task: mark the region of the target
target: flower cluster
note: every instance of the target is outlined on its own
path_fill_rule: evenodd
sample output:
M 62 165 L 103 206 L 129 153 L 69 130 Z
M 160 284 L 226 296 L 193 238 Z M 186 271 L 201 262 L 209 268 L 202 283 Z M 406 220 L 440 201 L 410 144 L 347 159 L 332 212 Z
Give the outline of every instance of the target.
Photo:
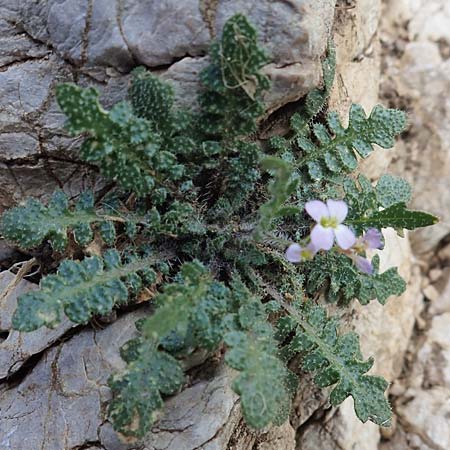
M 381 232 L 374 228 L 368 229 L 362 237 L 357 238 L 352 230 L 347 226 L 343 224 L 348 214 L 348 206 L 343 200 L 329 200 L 325 203 L 318 200 L 306 202 L 305 207 L 306 211 L 316 223 L 312 229 L 310 236 L 305 240 L 308 244 L 302 245 L 295 243 L 291 244 L 286 251 L 286 256 L 287 260 L 293 263 L 297 263 L 314 258 L 315 254 L 321 250 L 329 251 L 333 247 L 336 242 L 338 248 L 352 259 L 357 267 L 363 272 L 368 274 L 372 274 L 374 269 L 371 262 L 364 256 L 366 251 L 370 249 L 381 249 L 383 246 L 382 236 Z

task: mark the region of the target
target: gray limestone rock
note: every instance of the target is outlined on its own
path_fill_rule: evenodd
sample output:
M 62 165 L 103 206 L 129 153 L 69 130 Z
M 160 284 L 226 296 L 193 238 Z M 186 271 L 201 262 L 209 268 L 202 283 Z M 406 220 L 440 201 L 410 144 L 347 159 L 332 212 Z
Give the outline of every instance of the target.
M 17 305 L 17 299 L 20 295 L 37 288 L 37 286 L 25 280 L 21 280 L 8 296 L 2 300 L 0 308 L 0 331 L 4 334 L 4 338 L 0 340 L 0 380 L 10 376 L 16 372 L 30 357 L 43 351 L 61 337 L 71 328 L 75 325 L 65 318 L 57 328 L 53 329 L 42 328 L 33 332 L 28 333 L 24 333 L 13 330 L 11 324 L 12 317 Z M 8 286 L 15 278 L 14 274 L 8 271 L 0 272 L 0 296 L 5 291 Z
M 214 36 L 219 34 L 226 19 L 237 12 L 244 12 L 258 29 L 261 42 L 266 48 L 272 61 L 266 71 L 273 81 L 273 87 L 266 97 L 267 111 L 272 111 L 302 96 L 321 82 L 320 59 L 326 47 L 334 12 L 334 0 L 245 1 L 237 0 L 167 0 L 155 2 L 143 2 L 139 0 L 122 0 L 115 2 L 104 0 L 45 0 L 38 2 L 31 0 L 4 0 L 0 7 L 0 210 L 11 206 L 27 196 L 46 198 L 56 188 L 62 188 L 72 194 L 84 187 L 95 187 L 93 170 L 77 160 L 77 140 L 69 139 L 62 130 L 64 119 L 54 100 L 55 86 L 61 82 L 70 81 L 97 86 L 103 93 L 102 100 L 106 106 L 126 97 L 127 75 L 136 65 L 146 65 L 174 85 L 179 104 L 192 107 L 199 89 L 198 72 L 208 63 L 205 55 Z

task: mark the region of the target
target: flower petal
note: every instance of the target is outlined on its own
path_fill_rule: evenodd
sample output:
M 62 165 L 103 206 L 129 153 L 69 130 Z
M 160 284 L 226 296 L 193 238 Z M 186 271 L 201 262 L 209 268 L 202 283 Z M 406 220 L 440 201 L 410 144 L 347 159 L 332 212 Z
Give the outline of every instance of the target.
M 382 239 L 382 233 L 378 230 L 374 228 L 369 228 L 366 232 L 363 237 L 364 242 L 365 242 L 368 248 L 373 249 L 382 249 L 384 245 Z
M 374 270 L 372 263 L 367 259 L 360 256 L 356 256 L 354 262 L 355 260 L 355 264 L 361 272 L 371 275 L 373 274 Z
M 329 199 L 331 200 L 327 200 L 327 205 L 330 217 L 334 217 L 339 221 L 337 222 L 342 223 L 344 221 L 347 216 L 348 212 L 348 207 L 345 201 L 339 200 L 338 201 Z
M 305 208 L 307 212 L 316 222 L 320 222 L 321 218 L 324 217 L 329 217 L 329 213 L 327 205 L 321 201 L 317 200 L 312 200 L 314 201 L 310 201 L 305 204 Z
M 319 249 L 317 249 L 315 245 L 311 242 L 307 245 L 306 249 L 310 251 L 311 252 L 313 256 L 317 253 Z
M 289 246 L 285 253 L 285 256 L 288 261 L 293 263 L 297 263 L 301 262 L 302 258 L 301 257 L 302 247 L 298 244 L 294 243 Z
M 350 228 L 346 226 L 341 224 L 335 230 L 336 241 L 340 248 L 344 250 L 351 248 L 356 242 L 356 238 L 353 232 Z
M 321 249 L 328 250 L 333 246 L 334 240 L 334 236 L 333 229 L 329 228 L 325 228 L 318 223 L 313 229 L 311 233 L 311 242 L 314 247 L 317 251 Z

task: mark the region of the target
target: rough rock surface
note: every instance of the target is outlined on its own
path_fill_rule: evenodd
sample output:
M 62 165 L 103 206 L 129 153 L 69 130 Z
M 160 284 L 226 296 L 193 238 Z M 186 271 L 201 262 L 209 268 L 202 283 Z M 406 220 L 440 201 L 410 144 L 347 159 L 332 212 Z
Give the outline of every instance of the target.
M 45 328 L 40 329 L 30 333 L 24 333 L 12 330 L 11 324 L 12 316 L 16 308 L 17 302 L 17 298 L 21 295 L 31 290 L 38 289 L 36 285 L 25 280 L 21 280 L 8 296 L 1 301 L 0 330 L 3 336 L 0 340 L 0 380 L 10 376 L 22 367 L 22 366 L 30 357 L 43 351 L 62 336 L 75 325 L 65 318 L 59 326 L 52 330 Z M 10 284 L 15 280 L 15 276 L 11 272 L 5 271 L 0 273 L 0 294 L 4 292 Z
M 383 15 L 382 37 L 385 53 L 382 95 L 394 105 L 408 108 L 410 112 L 410 128 L 399 145 L 392 169 L 413 181 L 415 189 L 413 203 L 416 208 L 430 209 L 441 217 L 441 224 L 431 230 L 423 230 L 412 235 L 413 249 L 420 254 L 422 270 L 426 276 L 420 283 L 426 301 L 422 313 L 416 317 L 416 331 L 410 343 L 402 373 L 391 389 L 397 421 L 390 430 L 385 430 L 379 450 L 444 450 L 450 448 L 450 428 L 448 419 L 450 415 L 450 271 L 449 221 L 450 215 L 449 190 L 450 154 L 448 117 L 449 111 L 448 99 L 442 93 L 449 89 L 450 7 L 446 0 L 407 0 L 397 1 L 389 0 Z
M 320 83 L 320 58 L 324 52 L 333 20 L 334 0 L 245 1 L 241 0 L 170 0 L 158 2 L 143 2 L 139 0 L 122 0 L 115 2 L 104 0 L 48 0 L 37 2 L 33 0 L 3 0 L 0 7 L 0 210 L 28 196 L 45 197 L 56 188 L 63 188 L 70 194 L 75 194 L 82 187 L 95 187 L 99 177 L 91 169 L 77 161 L 76 142 L 67 138 L 61 130 L 64 119 L 54 100 L 54 88 L 59 82 L 68 81 L 94 85 L 101 89 L 103 102 L 108 105 L 126 96 L 127 75 L 136 65 L 145 65 L 174 83 L 179 100 L 191 105 L 199 86 L 196 75 L 207 62 L 205 55 L 213 37 L 219 33 L 225 21 L 236 12 L 243 12 L 259 28 L 261 41 L 267 49 L 272 62 L 266 69 L 273 82 L 273 88 L 266 98 L 268 110 L 274 110 L 290 101 L 296 100 Z
M 58 82 L 72 80 L 84 85 L 95 85 L 102 91 L 102 100 L 107 107 L 124 96 L 131 68 L 142 63 L 174 84 L 178 102 L 192 104 L 198 87 L 197 74 L 207 62 L 205 54 L 212 37 L 219 33 L 226 18 L 238 10 L 246 13 L 262 32 L 261 37 L 274 62 L 265 68 L 275 84 L 266 99 L 268 110 L 273 110 L 301 97 L 320 82 L 319 58 L 323 53 L 333 20 L 334 0 L 196 0 L 145 2 L 137 0 L 23 1 L 3 0 L 0 7 L 0 210 L 30 195 L 43 198 L 59 186 L 74 195 L 83 186 L 101 185 L 101 181 L 93 170 L 76 160 L 77 141 L 69 140 L 61 130 L 63 119 L 54 100 L 54 87 Z M 103 330 L 86 329 L 61 343 L 53 343 L 65 330 L 38 338 L 39 346 L 22 348 L 21 365 L 32 353 L 41 356 L 34 366 L 21 371 L 12 384 L 0 383 L 0 448 L 28 450 L 69 450 L 81 448 L 115 450 L 295 450 L 392 450 L 440 448 L 445 442 L 436 433 L 435 423 L 424 415 L 421 423 L 414 421 L 414 410 L 405 399 L 412 399 L 414 405 L 426 404 L 442 418 L 448 411 L 448 401 L 442 393 L 447 390 L 448 368 L 435 367 L 429 386 L 394 383 L 392 391 L 395 396 L 400 425 L 389 435 L 371 424 L 361 424 L 354 415 L 352 400 L 347 400 L 338 410 L 327 407 L 325 394 L 308 383 L 298 392 L 290 421 L 281 427 L 255 433 L 245 426 L 235 396 L 228 385 L 233 372 L 219 366 L 207 376 L 194 378 L 180 394 L 167 400 L 165 413 L 141 445 L 121 443 L 104 416 L 110 393 L 105 383 L 110 373 L 124 366 L 117 352 L 119 346 L 134 334 L 134 320 L 143 312 L 136 312 L 125 316 Z M 404 368 L 403 359 L 415 322 L 423 308 L 420 271 L 414 263 L 407 239 L 399 239 L 394 232 L 386 234 L 387 248 L 383 253 L 383 268 L 397 265 L 410 286 L 401 298 L 391 299 L 384 308 L 374 302 L 363 308 L 356 304 L 347 324 L 362 334 L 362 349 L 365 356 L 375 356 L 377 364 L 373 371 L 394 382 Z M 380 66 L 378 32 L 381 2 L 366 0 L 339 0 L 335 20 L 335 36 L 338 58 L 338 74 L 330 105 L 345 117 L 351 102 L 361 103 L 368 113 L 377 102 Z M 436 345 L 443 345 L 446 362 L 449 353 L 442 332 L 429 332 L 414 377 L 429 380 L 424 364 L 436 357 Z M 366 161 L 363 171 L 374 179 L 386 170 L 393 153 L 382 149 Z M 0 359 L 7 344 L 11 334 L 0 346 Z M 440 306 L 439 314 L 447 320 L 445 306 Z M 445 287 L 435 284 L 439 293 L 445 292 Z M 11 359 L 12 347 L 4 353 Z M 24 281 L 18 289 L 29 289 Z M 439 57 L 445 63 L 441 45 Z
M 441 218 L 441 223 L 431 228 L 422 230 L 414 234 L 413 241 L 414 249 L 420 253 L 425 253 L 433 250 L 441 239 L 450 232 L 450 193 L 449 184 L 450 162 L 450 125 L 448 119 L 450 112 L 450 99 L 441 93 L 449 92 L 450 86 L 450 63 L 448 50 L 450 46 L 450 4 L 444 0 L 388 2 L 386 12 L 386 26 L 383 38 L 386 48 L 393 50 L 386 55 L 383 87 L 384 95 L 398 106 L 407 106 L 410 111 L 410 127 L 407 135 L 398 149 L 395 164 L 391 169 L 412 181 L 414 186 L 413 207 L 430 210 Z

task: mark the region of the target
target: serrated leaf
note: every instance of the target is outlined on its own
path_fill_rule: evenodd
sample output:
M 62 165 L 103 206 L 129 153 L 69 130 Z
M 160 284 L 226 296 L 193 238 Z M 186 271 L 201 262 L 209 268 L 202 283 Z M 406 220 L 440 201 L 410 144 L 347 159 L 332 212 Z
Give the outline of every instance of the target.
M 202 108 L 201 127 L 206 134 L 214 136 L 226 135 L 230 137 L 248 134 L 256 130 L 256 118 L 264 113 L 264 107 L 261 96 L 263 92 L 269 88 L 269 79 L 261 73 L 261 69 L 268 61 L 264 51 L 258 45 L 256 31 L 242 14 L 236 14 L 225 23 L 222 34 L 221 39 L 213 44 L 210 51 L 211 64 L 201 72 L 200 78 L 205 89 L 199 99 Z
M 380 178 L 376 186 L 376 195 L 379 203 L 382 207 L 387 208 L 398 203 L 403 203 L 407 204 L 411 198 L 411 188 L 408 182 L 400 177 L 384 174 Z
M 248 333 L 242 332 L 231 332 L 225 335 L 225 342 L 230 347 L 226 354 L 225 361 L 233 368 L 241 372 L 233 381 L 233 390 L 240 395 L 241 405 L 244 417 L 249 425 L 258 429 L 262 428 L 272 423 L 283 423 L 286 418 L 286 411 L 289 412 L 290 396 L 284 382 L 289 374 L 276 354 L 276 347 L 271 326 L 265 322 L 252 323 Z
M 45 240 L 49 240 L 56 251 L 63 251 L 68 243 L 68 233 L 72 230 L 78 243 L 83 246 L 89 245 L 93 238 L 92 225 L 98 223 L 114 228 L 113 222 L 103 219 L 93 208 L 93 202 L 86 200 L 93 197 L 91 193 L 83 193 L 76 205 L 75 209 L 70 208 L 67 197 L 62 191 L 56 191 L 53 195 L 47 206 L 36 200 L 30 199 L 23 205 L 7 210 L 1 218 L 0 227 L 1 232 L 6 239 L 26 249 L 38 246 Z
M 98 91 L 93 88 L 84 89 L 72 84 L 65 83 L 57 87 L 57 99 L 61 108 L 68 118 L 67 127 L 72 134 L 87 132 L 91 136 L 83 142 L 80 155 L 85 161 L 94 162 L 98 164 L 103 175 L 107 178 L 117 180 L 123 188 L 131 190 L 141 196 L 146 194 L 152 190 L 155 184 L 150 172 L 158 166 L 158 161 L 151 158 L 157 156 L 156 150 L 160 147 L 160 138 L 153 130 L 150 122 L 143 118 L 134 116 L 131 106 L 126 102 L 121 102 L 117 104 L 108 112 L 101 107 L 98 100 Z M 172 178 L 172 172 L 165 168 L 167 175 Z
M 385 272 L 378 274 L 379 257 L 375 256 L 372 261 L 374 267 L 375 273 L 371 275 L 365 274 L 358 269 L 350 258 L 345 255 L 332 251 L 325 254 L 318 254 L 309 265 L 309 271 L 307 277 L 307 292 L 313 295 L 324 287 L 326 288 L 326 296 L 328 300 L 334 302 L 340 299 L 346 303 L 355 298 L 362 304 L 366 304 L 375 298 L 383 305 L 389 297 L 393 295 L 400 295 L 406 290 L 406 285 L 403 279 L 399 275 L 396 268 L 389 269 Z
M 406 124 L 406 115 L 401 111 L 383 108 L 379 105 L 375 106 L 368 118 L 360 105 L 352 105 L 350 111 L 349 124 L 347 128 L 343 127 L 336 113 L 329 113 L 327 119 L 330 129 L 335 132 L 334 138 L 330 137 L 323 125 L 314 123 L 312 131 L 321 144 L 316 150 L 312 146 L 305 145 L 308 141 L 305 133 L 297 138 L 300 148 L 306 147 L 309 151 L 299 162 L 300 167 L 307 167 L 309 174 L 313 180 L 321 180 L 329 172 L 340 173 L 344 168 L 347 172 L 356 169 L 358 163 L 354 153 L 365 159 L 373 150 L 373 144 L 377 144 L 384 148 L 391 148 L 394 144 L 394 139 L 404 128 Z M 342 165 L 336 163 L 340 161 Z
M 131 274 L 135 274 L 149 265 L 157 261 L 153 258 L 138 259 L 127 264 L 121 264 L 118 254 L 115 250 L 108 250 L 103 259 L 95 256 L 87 258 L 80 262 L 66 260 L 61 263 L 56 274 L 47 276 L 42 279 L 40 285 L 40 290 L 27 293 L 18 298 L 18 305 L 12 320 L 13 328 L 20 331 L 32 331 L 43 326 L 53 328 L 60 322 L 63 311 L 74 323 L 86 323 L 95 314 L 108 314 L 115 305 L 126 302 L 129 294 L 124 279 Z
M 355 218 L 347 221 L 348 224 L 362 226 L 366 228 L 373 227 L 378 229 L 390 227 L 397 229 L 404 229 L 413 230 L 417 228 L 429 226 L 436 224 L 439 220 L 437 217 L 425 212 L 408 210 L 404 203 L 397 203 L 381 211 L 372 212 L 371 216 Z
M 131 72 L 133 76 L 129 92 L 130 97 L 133 110 L 137 116 L 144 118 L 152 122 L 159 130 L 164 132 L 169 131 L 166 127 L 170 127 L 169 122 L 174 101 L 174 93 L 172 87 L 153 74 L 142 67 L 138 67 Z
M 260 239 L 263 233 L 269 230 L 273 225 L 274 219 L 283 213 L 288 212 L 285 208 L 285 204 L 294 192 L 298 184 L 299 179 L 292 179 L 293 167 L 288 163 L 280 158 L 272 157 L 267 157 L 262 160 L 261 164 L 264 169 L 269 171 L 274 175 L 274 179 L 270 183 L 268 188 L 271 198 L 259 208 L 259 221 L 255 231 L 255 236 Z M 289 208 L 289 213 L 293 211 Z
M 173 394 L 180 389 L 184 381 L 184 375 L 180 363 L 170 355 L 164 352 L 155 350 L 150 345 L 147 349 L 145 343 L 140 343 L 140 349 L 134 349 L 135 355 L 131 359 L 124 373 L 112 376 L 108 381 L 113 397 L 109 407 L 108 414 L 116 430 L 128 436 L 142 437 L 154 422 L 163 404 L 162 394 L 166 395 Z
M 302 354 L 302 366 L 305 370 L 316 372 L 314 380 L 320 387 L 335 386 L 330 396 L 330 403 L 336 406 L 343 402 L 348 396 L 353 396 L 356 414 L 361 421 L 365 422 L 369 420 L 379 425 L 388 426 L 392 415 L 391 409 L 384 393 L 388 385 L 386 381 L 380 377 L 365 374 L 373 365 L 373 359 L 362 360 L 358 336 L 354 333 L 349 333 L 338 336 L 336 319 L 327 317 L 322 307 L 308 304 L 304 304 L 298 309 L 283 302 L 283 305 L 290 315 L 297 323 L 296 335 Z M 301 345 L 302 341 L 306 341 L 308 345 Z

